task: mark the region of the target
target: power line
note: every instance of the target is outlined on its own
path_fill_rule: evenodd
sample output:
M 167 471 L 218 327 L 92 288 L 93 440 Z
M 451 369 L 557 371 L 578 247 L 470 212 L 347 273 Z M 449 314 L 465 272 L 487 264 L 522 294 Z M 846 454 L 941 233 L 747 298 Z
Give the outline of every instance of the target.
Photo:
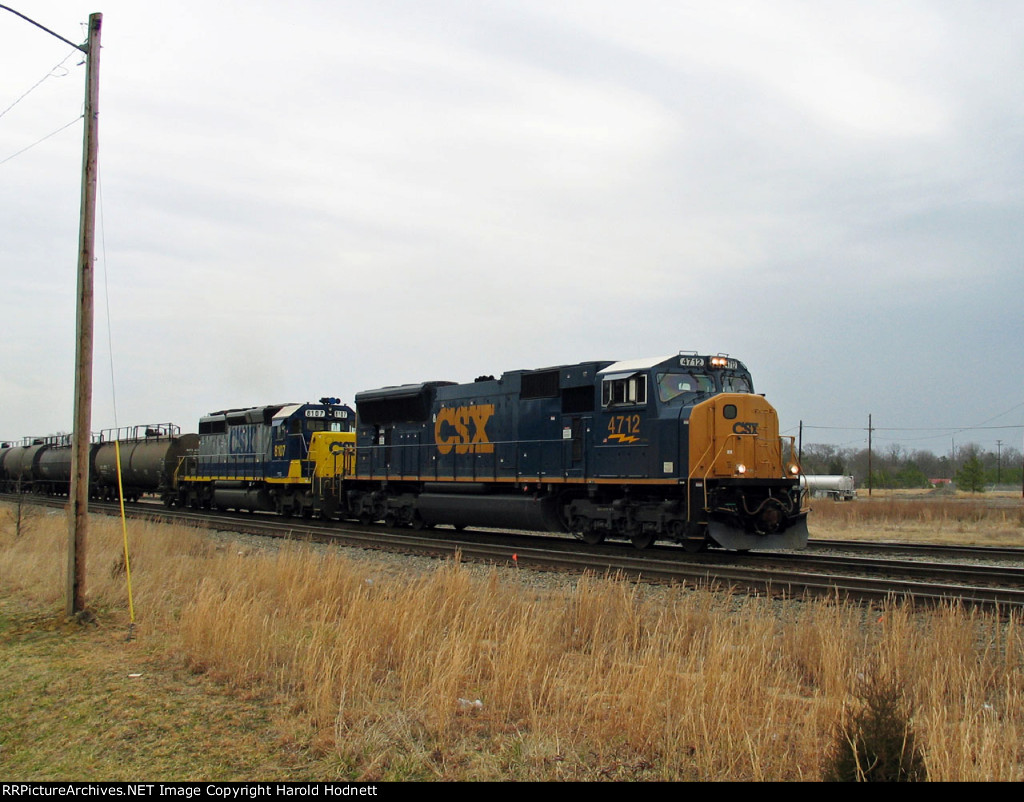
M 0 166 L 19 156 L 76 123 L 84 117 L 84 115 L 80 115 L 70 122 L 58 129 L 43 137 L 35 142 L 0 161 Z
M 949 434 L 967 431 L 984 430 L 1017 429 L 1024 429 L 1024 424 L 1012 424 L 1014 425 L 986 426 L 980 425 L 976 426 L 942 427 L 881 427 L 875 426 L 871 427 L 873 431 L 906 432 L 920 431 L 925 432 L 935 432 L 935 436 L 944 436 Z M 819 426 L 804 423 L 804 429 L 834 430 L 839 431 L 867 431 L 867 427 L 841 427 Z
M 48 33 L 76 49 L 88 54 L 89 52 L 88 44 L 76 44 L 66 39 L 53 31 L 21 13 L 5 5 L 0 4 L 0 9 L 6 10 Z
M 1024 402 L 1020 402 L 1004 412 L 999 413 L 975 425 L 967 425 L 943 427 L 870 427 L 875 431 L 904 432 L 935 432 L 932 436 L 936 437 L 968 431 L 976 431 L 1009 429 L 1013 430 L 1024 429 L 1024 424 L 989 426 L 987 424 L 1024 406 Z M 842 431 L 867 431 L 867 427 L 843 427 L 817 426 L 809 424 L 804 424 L 804 429 L 812 429 Z
M 2 111 L 0 111 L 0 119 L 48 79 L 55 76 L 55 71 L 62 68 L 65 62 L 78 51 L 72 51 L 59 63 L 49 70 L 47 74 Z M 63 75 L 58 77 L 64 77 Z

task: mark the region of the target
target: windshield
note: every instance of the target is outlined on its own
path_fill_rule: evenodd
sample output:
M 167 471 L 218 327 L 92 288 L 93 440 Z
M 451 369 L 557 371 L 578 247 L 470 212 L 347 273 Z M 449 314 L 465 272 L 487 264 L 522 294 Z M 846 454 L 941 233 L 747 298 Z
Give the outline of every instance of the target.
M 723 392 L 746 393 L 752 392 L 750 383 L 744 376 L 725 375 L 722 377 L 723 387 Z
M 657 378 L 657 388 L 659 400 L 663 403 L 668 403 L 688 396 L 692 398 L 694 394 L 712 393 L 715 389 L 713 380 L 709 375 L 682 373 L 658 373 Z

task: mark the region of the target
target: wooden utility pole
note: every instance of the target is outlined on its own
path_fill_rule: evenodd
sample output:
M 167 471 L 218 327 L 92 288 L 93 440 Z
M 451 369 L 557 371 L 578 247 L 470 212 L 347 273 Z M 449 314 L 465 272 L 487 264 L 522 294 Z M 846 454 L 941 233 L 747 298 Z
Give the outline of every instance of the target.
M 100 41 L 102 13 L 90 14 L 88 39 L 84 45 L 75 44 L 32 19 L 8 6 L 0 4 L 0 9 L 10 12 L 85 54 L 87 63 L 80 227 L 79 264 L 77 286 L 76 339 L 77 344 L 71 478 L 68 513 L 69 531 L 66 612 L 70 616 L 84 610 L 84 584 L 89 485 L 89 459 L 91 431 L 93 324 L 93 278 L 95 211 L 97 190 L 98 108 Z
M 71 616 L 85 610 L 85 565 L 88 524 L 89 466 L 91 431 L 93 327 L 94 241 L 97 184 L 99 64 L 102 14 L 94 13 L 89 16 L 89 36 L 84 49 L 87 61 L 79 258 L 77 286 L 75 399 L 74 404 L 74 431 L 72 445 L 72 469 L 68 516 L 69 539 L 66 602 L 66 615 Z
M 873 488 L 872 471 L 872 436 L 873 432 L 872 421 L 872 415 L 869 413 L 868 430 L 868 494 L 871 498 Z

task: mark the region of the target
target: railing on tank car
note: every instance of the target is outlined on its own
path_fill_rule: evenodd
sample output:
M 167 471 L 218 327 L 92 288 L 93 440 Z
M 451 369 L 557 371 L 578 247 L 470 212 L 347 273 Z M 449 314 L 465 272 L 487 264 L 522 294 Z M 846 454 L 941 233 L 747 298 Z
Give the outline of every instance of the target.
M 41 437 L 34 437 L 24 438 L 22 446 L 45 445 L 52 447 L 66 447 L 70 448 L 73 437 L 72 433 L 65 433 L 61 434 L 49 435 Z
M 115 428 L 102 430 L 98 435 L 93 434 L 93 442 L 130 442 L 146 440 L 157 440 L 174 438 L 180 436 L 180 427 L 172 423 L 157 423 Z

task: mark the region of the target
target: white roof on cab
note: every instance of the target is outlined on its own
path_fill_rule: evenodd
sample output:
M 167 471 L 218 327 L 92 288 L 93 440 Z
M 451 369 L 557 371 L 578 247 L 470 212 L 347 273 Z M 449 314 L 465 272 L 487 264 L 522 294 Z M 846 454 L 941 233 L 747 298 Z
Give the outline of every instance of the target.
M 282 407 L 274 416 L 273 420 L 283 419 L 288 417 L 301 407 L 301 404 L 290 404 Z
M 599 371 L 599 375 L 626 373 L 630 373 L 649 369 L 666 361 L 677 355 L 671 353 L 670 355 L 651 358 L 630 360 L 617 362 Z

